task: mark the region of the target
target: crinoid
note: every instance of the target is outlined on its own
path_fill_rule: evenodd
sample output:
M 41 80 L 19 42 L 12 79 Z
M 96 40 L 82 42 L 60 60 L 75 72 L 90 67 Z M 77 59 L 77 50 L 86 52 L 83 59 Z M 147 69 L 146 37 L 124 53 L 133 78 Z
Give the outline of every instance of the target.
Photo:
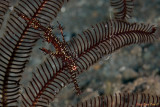
M 115 19 L 123 20 L 127 20 L 127 19 L 131 18 L 132 14 L 133 8 L 134 3 L 132 2 L 135 0 L 112 0 L 110 1 L 111 5 L 112 7 L 113 5 Z
M 64 38 L 64 30 L 63 26 L 59 23 L 60 21 L 57 22 L 57 27 L 55 27 L 58 31 L 62 38 L 62 40 L 59 39 L 50 24 L 54 20 L 64 4 L 69 2 L 69 0 L 17 0 L 15 4 L 11 5 L 10 4 L 11 0 L 0 0 L 0 29 L 4 24 L 5 16 L 7 12 L 6 10 L 10 8 L 10 6 L 14 9 L 7 13 L 9 14 L 7 19 L 6 17 L 6 26 L 3 27 L 4 31 L 2 32 L 2 36 L 0 40 L 0 106 L 5 107 L 18 106 L 23 107 L 48 107 L 49 104 L 55 100 L 56 95 L 60 93 L 63 88 L 69 84 L 74 84 L 74 89 L 72 88 L 69 90 L 74 90 L 78 95 L 82 94 L 77 78 L 82 73 L 95 63 L 102 59 L 106 55 L 110 54 L 123 47 L 134 44 L 149 43 L 153 42 L 158 39 L 160 32 L 160 28 L 157 26 L 148 24 L 133 22 L 129 22 L 128 19 L 131 15 L 130 13 L 133 9 L 133 0 L 111 0 L 111 5 L 116 10 L 115 14 L 115 18 L 108 20 L 104 22 L 100 22 L 90 27 L 91 28 L 84 31 L 71 39 L 70 41 L 66 42 Z M 156 103 L 160 102 L 160 98 L 156 95 L 140 93 L 141 94 L 133 93 L 123 94 L 118 94 L 106 96 L 100 96 L 85 102 L 82 102 L 76 106 L 89 107 L 101 107 L 108 106 L 106 107 L 121 106 L 130 106 L 138 104 L 152 103 Z M 47 56 L 44 62 L 38 66 L 36 71 L 33 72 L 33 76 L 28 85 L 24 87 L 22 82 L 22 75 L 31 55 L 33 48 L 38 40 L 42 40 L 47 43 L 51 44 L 55 51 L 42 47 L 40 48 L 39 52 L 43 51 Z
M 160 106 L 159 101 L 160 101 L 160 97 L 156 96 L 158 95 L 153 95 L 141 93 L 136 93 L 132 94 L 126 93 L 122 93 L 116 94 L 116 93 L 113 95 L 103 96 L 99 96 L 89 100 L 79 104 L 78 103 L 76 107 L 138 107 L 143 106 L 141 107 L 150 106 L 158 106 L 156 107 Z

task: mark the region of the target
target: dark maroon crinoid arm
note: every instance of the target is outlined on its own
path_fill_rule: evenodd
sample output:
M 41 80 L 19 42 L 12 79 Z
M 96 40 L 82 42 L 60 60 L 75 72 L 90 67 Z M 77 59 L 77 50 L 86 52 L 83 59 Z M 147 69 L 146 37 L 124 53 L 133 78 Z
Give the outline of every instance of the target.
M 74 107 L 136 107 L 155 106 L 159 107 L 160 106 L 159 101 L 160 103 L 160 97 L 156 95 L 141 93 L 116 93 L 118 94 L 110 95 L 102 96 L 98 96 L 92 99 L 90 99 L 81 103 L 80 103 L 75 106 L 71 106 Z
M 39 38 L 39 32 L 30 28 L 29 23 L 30 25 L 29 21 L 26 22 L 25 20 L 18 16 L 18 14 L 19 13 L 25 14 L 28 18 L 36 18 L 41 21 L 43 25 L 48 26 L 51 21 L 55 18 L 66 0 L 19 0 L 18 4 L 14 8 L 11 12 L 7 21 L 6 29 L 5 30 L 3 36 L 0 41 L 0 76 L 2 77 L 0 81 L 1 81 L 0 86 L 0 92 L 2 96 L 0 99 L 0 106 L 6 107 L 7 106 L 17 106 L 17 99 L 19 96 L 19 82 L 21 78 L 22 74 L 31 52 L 32 52 L 32 49 L 36 42 Z M 5 9 L 1 9 L 0 13 L 4 14 L 7 7 L 5 1 L 6 0 L 2 0 L 0 3 L 4 2 L 5 4 L 4 5 L 0 4 L 0 7 L 2 7 Z
M 52 101 L 53 101 L 55 97 L 61 90 L 61 89 L 65 87 L 70 81 L 69 81 L 71 77 L 67 74 L 69 73 L 65 71 L 66 66 L 64 65 L 63 64 L 62 60 L 59 58 L 51 56 L 49 56 L 44 63 L 37 68 L 37 72 L 33 74 L 33 77 L 28 88 L 24 88 L 24 93 L 21 94 L 23 106 L 26 107 L 35 107 L 39 106 L 48 107 L 48 104 Z
M 132 16 L 133 6 L 133 0 L 110 0 L 111 6 L 113 7 L 114 11 L 114 15 L 115 19 L 121 20 L 125 20 L 131 17 Z
M 149 25 L 134 23 L 130 23 L 123 21 L 113 20 L 109 20 L 109 21 L 102 23 L 97 24 L 90 29 L 86 30 L 81 34 L 74 38 L 69 42 L 68 43 L 68 47 L 70 51 L 70 52 L 74 52 L 73 55 L 73 57 L 76 62 L 78 73 L 82 72 L 87 69 L 93 64 L 97 62 L 99 60 L 104 56 L 110 54 L 119 49 L 125 46 L 136 44 L 152 42 L 157 39 L 160 34 L 160 28 Z

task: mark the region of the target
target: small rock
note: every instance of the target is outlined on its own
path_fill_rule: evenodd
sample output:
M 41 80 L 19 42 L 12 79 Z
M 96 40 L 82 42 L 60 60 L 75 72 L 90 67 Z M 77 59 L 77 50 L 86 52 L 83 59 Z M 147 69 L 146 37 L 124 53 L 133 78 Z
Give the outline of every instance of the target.
M 87 88 L 86 91 L 89 92 L 93 92 L 93 89 L 91 88 Z
M 131 54 L 139 56 L 143 55 L 142 54 L 142 48 L 140 46 L 136 46 L 131 50 Z
M 88 94 L 85 98 L 84 96 L 83 99 L 81 101 L 83 102 L 92 98 L 99 96 L 98 92 L 93 92 L 89 94 L 88 92 Z
M 127 68 L 123 70 L 122 73 L 122 78 L 126 80 L 131 79 L 138 77 L 138 76 L 137 72 L 132 69 L 128 68 Z
M 123 71 L 127 69 L 125 68 L 127 67 L 123 66 L 118 70 L 120 71 L 124 72 Z
M 93 67 L 93 69 L 97 71 L 98 70 L 102 67 L 101 66 L 100 64 L 95 64 Z
M 152 67 L 151 66 L 147 64 L 143 64 L 143 68 L 144 70 L 148 70 Z

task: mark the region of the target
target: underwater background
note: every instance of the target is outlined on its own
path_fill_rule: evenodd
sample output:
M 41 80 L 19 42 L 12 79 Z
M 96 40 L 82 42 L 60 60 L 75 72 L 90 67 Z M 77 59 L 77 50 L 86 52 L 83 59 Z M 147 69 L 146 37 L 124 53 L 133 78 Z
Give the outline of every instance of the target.
M 124 47 L 111 54 L 104 57 L 102 59 L 92 66 L 85 72 L 78 76 L 78 82 L 83 93 L 79 96 L 76 95 L 73 90 L 73 83 L 64 88 L 56 97 L 55 101 L 50 104 L 50 107 L 64 107 L 67 105 L 74 105 L 78 103 L 97 96 L 100 95 L 106 95 L 117 93 L 132 93 L 141 92 L 160 95 L 160 38 L 153 43 L 143 44 L 138 44 Z M 104 22 L 108 20 L 113 18 L 113 10 L 110 5 L 109 0 L 70 0 L 70 2 L 65 5 L 61 10 L 56 19 L 52 24 L 54 26 L 58 20 L 62 24 L 64 28 L 64 32 L 66 41 L 69 41 L 70 39 L 88 28 L 91 28 L 91 25 L 94 25 L 100 22 Z M 151 24 L 160 26 L 160 0 L 134 0 L 133 17 L 128 21 L 133 22 Z M 32 72 L 36 72 L 36 67 L 44 61 L 47 56 L 42 52 L 38 49 L 43 47 L 54 50 L 53 46 L 39 40 L 34 48 L 26 68 L 23 74 L 21 83 L 24 87 L 28 85 L 28 81 L 32 79 Z M 15 2 L 18 0 L 13 0 L 13 4 Z M 62 36 L 56 35 L 60 38 Z

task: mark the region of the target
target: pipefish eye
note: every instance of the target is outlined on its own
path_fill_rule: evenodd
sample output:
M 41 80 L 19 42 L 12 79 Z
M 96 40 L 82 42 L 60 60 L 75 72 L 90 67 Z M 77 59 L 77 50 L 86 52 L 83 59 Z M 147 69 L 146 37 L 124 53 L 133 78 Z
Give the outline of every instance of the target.
M 72 70 L 77 70 L 77 66 L 73 65 L 75 66 L 72 66 Z

